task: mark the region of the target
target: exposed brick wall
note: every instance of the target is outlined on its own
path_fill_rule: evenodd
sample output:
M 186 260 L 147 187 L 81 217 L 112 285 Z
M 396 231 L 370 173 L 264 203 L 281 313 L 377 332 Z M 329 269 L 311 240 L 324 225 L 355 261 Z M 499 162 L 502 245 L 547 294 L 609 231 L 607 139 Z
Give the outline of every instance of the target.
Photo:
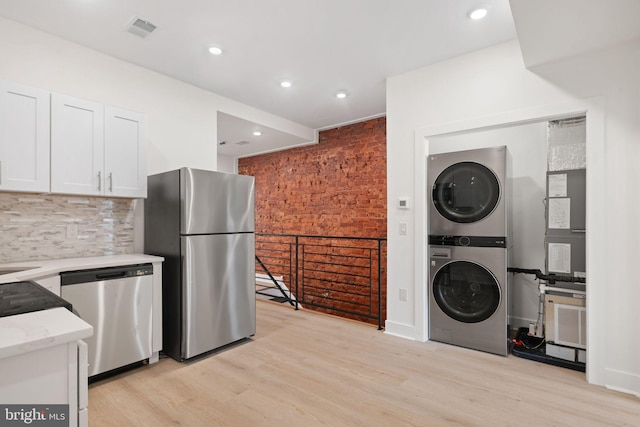
M 237 162 L 239 174 L 254 176 L 256 187 L 256 233 L 379 238 L 386 238 L 386 119 L 383 117 L 320 132 L 318 144 L 241 159 Z M 342 308 L 354 312 L 353 305 L 362 299 L 361 292 L 343 292 L 344 285 L 325 280 L 320 288 L 314 282 L 313 291 L 337 310 L 322 310 L 338 314 Z M 382 287 L 383 320 L 386 297 L 386 244 L 383 244 Z M 273 273 L 285 275 L 285 283 L 291 284 L 288 267 Z M 377 314 L 377 294 L 372 298 Z M 374 261 L 374 277 L 377 281 L 377 265 Z
M 320 132 L 318 144 L 246 158 L 239 159 L 238 170 L 240 174 L 254 176 L 256 181 L 256 231 L 260 233 L 279 233 L 370 237 L 386 237 L 386 121 L 384 117 Z

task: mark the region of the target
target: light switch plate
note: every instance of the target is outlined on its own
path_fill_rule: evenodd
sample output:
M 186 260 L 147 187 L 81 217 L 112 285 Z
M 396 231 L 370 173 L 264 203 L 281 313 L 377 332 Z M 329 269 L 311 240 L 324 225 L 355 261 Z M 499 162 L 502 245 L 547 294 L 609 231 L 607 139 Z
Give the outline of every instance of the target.
M 407 235 L 408 233 L 408 224 L 405 222 L 401 222 L 399 225 L 399 234 L 402 235 Z

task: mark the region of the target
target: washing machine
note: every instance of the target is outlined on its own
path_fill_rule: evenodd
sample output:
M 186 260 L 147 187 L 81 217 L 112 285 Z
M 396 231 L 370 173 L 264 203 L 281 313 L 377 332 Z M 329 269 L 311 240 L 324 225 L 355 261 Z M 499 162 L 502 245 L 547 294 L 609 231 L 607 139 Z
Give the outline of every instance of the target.
M 439 239 L 438 245 L 429 245 L 428 251 L 430 263 L 429 274 L 429 338 L 433 340 L 505 356 L 507 355 L 508 324 L 507 265 L 507 249 L 499 247 L 482 247 L 460 246 L 460 241 L 452 237 L 449 245 L 443 245 Z
M 427 162 L 427 172 L 428 188 L 431 193 L 429 199 L 429 235 L 438 236 L 462 236 L 507 237 L 509 233 L 509 213 L 508 180 L 510 164 L 508 151 L 506 146 L 493 147 L 429 155 Z

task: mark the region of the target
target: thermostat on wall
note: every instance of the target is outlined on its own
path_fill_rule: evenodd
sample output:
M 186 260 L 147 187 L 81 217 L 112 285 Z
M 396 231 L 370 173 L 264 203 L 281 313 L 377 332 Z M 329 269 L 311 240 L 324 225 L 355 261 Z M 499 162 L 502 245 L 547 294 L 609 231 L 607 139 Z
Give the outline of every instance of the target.
M 398 208 L 401 209 L 409 209 L 410 207 L 409 199 L 407 198 L 399 198 L 398 203 Z

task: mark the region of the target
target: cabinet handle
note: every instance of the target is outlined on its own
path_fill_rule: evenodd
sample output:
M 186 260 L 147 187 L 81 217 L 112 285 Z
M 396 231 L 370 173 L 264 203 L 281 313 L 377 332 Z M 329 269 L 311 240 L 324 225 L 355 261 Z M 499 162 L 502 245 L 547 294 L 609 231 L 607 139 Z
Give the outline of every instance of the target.
M 113 179 L 111 171 L 109 174 L 109 192 L 113 193 Z
M 100 191 L 102 190 L 101 181 L 101 171 L 99 171 L 98 174 L 98 183 L 97 190 Z

